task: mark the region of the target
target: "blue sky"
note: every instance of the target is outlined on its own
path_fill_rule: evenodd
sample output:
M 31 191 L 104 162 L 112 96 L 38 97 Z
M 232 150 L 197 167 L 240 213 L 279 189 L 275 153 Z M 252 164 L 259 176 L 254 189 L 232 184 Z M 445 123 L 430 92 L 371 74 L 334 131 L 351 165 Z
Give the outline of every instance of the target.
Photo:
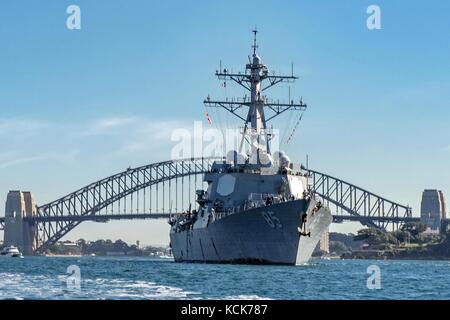
M 270 69 L 289 73 L 292 61 L 301 79 L 291 87 L 292 96 L 302 96 L 309 106 L 293 142 L 283 147 L 296 162 L 302 161 L 309 154 L 310 166 L 341 178 L 402 203 L 409 203 L 418 214 L 422 189 L 435 188 L 450 193 L 450 131 L 448 127 L 450 116 L 450 43 L 448 39 L 450 3 L 446 1 L 231 1 L 50 1 L 19 1 L 0 2 L 0 203 L 4 203 L 8 189 L 33 190 L 39 203 L 45 203 L 91 182 L 125 168 L 168 159 L 170 155 L 170 134 L 174 128 L 191 126 L 194 120 L 204 120 L 203 98 L 208 94 L 221 97 L 225 94 L 213 74 L 222 59 L 223 64 L 234 70 L 242 69 L 250 52 L 251 30 L 258 25 L 259 53 Z M 110 237 L 145 243 L 164 243 L 167 238 L 167 223 L 162 222 L 121 222 L 105 224 L 84 223 L 69 235 L 68 239 Z M 81 30 L 66 29 L 66 7 L 75 3 L 81 7 Z M 368 30 L 366 9 L 372 3 L 381 7 L 382 30 Z M 286 86 L 271 92 L 276 97 L 284 98 L 288 90 Z M 350 227 L 338 226 L 338 230 L 346 230 Z

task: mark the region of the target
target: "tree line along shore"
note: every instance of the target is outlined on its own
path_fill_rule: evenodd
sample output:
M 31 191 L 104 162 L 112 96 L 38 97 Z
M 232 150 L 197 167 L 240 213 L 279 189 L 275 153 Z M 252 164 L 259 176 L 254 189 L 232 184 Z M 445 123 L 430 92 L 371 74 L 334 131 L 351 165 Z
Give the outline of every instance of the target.
M 367 228 L 359 230 L 356 234 L 329 233 L 329 253 L 322 252 L 316 249 L 316 256 L 323 256 L 329 255 L 346 259 L 402 259 L 425 260 L 446 260 L 450 259 L 450 231 L 433 232 L 429 232 L 424 224 L 419 222 L 410 222 L 403 225 L 398 231 L 386 232 L 373 228 Z

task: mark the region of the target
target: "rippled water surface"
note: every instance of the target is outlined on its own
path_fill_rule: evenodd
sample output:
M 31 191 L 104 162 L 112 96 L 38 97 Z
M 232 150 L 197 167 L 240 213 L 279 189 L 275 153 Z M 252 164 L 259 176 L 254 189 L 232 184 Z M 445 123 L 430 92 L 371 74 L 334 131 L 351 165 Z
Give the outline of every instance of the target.
M 176 263 L 168 259 L 117 257 L 25 257 L 24 259 L 0 258 L 0 299 L 256 299 L 260 298 L 265 299 L 450 299 L 450 261 L 382 261 L 360 260 L 313 260 L 308 266 L 255 266 Z M 381 272 L 381 289 L 367 289 L 368 274 L 366 269 L 371 265 L 377 265 Z M 68 277 L 67 268 L 72 265 L 79 267 L 81 279 L 78 283 L 74 277 Z

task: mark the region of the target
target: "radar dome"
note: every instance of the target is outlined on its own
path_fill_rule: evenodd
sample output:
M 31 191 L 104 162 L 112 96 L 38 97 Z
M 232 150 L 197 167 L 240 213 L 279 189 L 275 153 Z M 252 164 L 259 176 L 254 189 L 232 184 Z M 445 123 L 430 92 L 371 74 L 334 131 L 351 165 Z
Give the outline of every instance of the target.
M 291 162 L 290 158 L 287 156 L 285 152 L 281 151 L 278 151 L 273 153 L 274 160 L 276 165 L 280 166 L 280 167 L 284 168 L 288 167 Z
M 243 153 L 240 153 L 235 150 L 231 150 L 227 152 L 226 160 L 228 164 L 245 164 L 247 159 L 247 155 Z
M 286 154 L 282 151 L 277 151 L 273 153 L 273 158 L 275 162 L 279 162 L 279 159 Z
M 237 156 L 237 164 L 245 164 L 247 162 L 248 158 L 247 154 L 243 153 L 238 153 Z
M 279 162 L 280 166 L 284 168 L 288 167 L 291 162 L 290 158 L 286 155 L 285 154 L 280 157 Z
M 273 166 L 271 165 L 275 162 L 274 161 L 271 155 L 267 153 L 263 152 L 261 152 L 259 156 L 260 159 L 260 163 L 264 166 Z

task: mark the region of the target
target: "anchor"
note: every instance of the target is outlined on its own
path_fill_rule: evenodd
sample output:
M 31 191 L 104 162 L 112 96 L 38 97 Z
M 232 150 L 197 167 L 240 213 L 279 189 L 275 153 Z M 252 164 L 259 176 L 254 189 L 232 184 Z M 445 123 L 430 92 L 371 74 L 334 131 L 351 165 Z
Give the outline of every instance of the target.
M 300 227 L 298 227 L 299 236 L 306 236 L 310 237 L 311 236 L 311 232 L 306 232 L 306 230 L 307 214 L 305 213 L 302 215 Z

